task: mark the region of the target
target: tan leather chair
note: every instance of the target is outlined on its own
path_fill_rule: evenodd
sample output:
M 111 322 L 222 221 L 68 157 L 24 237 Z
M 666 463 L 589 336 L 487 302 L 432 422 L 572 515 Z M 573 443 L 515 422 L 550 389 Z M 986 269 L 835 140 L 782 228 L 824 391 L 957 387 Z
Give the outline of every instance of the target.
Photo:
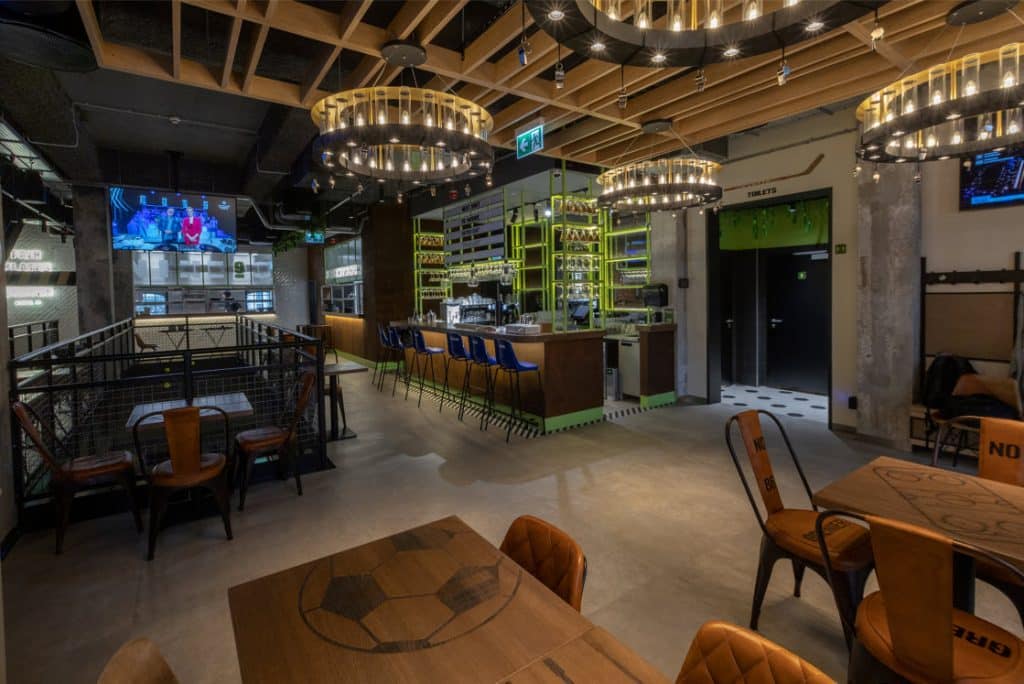
M 857 611 L 854 628 L 855 637 L 848 674 L 850 682 L 891 684 L 910 682 L 915 684 L 954 683 L 1018 684 L 1024 680 L 1024 643 L 1018 637 L 983 619 L 953 607 L 954 581 L 954 554 L 963 554 L 996 564 L 1024 581 L 1023 573 L 983 550 L 958 542 L 928 530 L 896 521 L 833 511 L 821 515 L 821 525 L 845 516 L 864 521 L 869 525 L 879 589 L 863 599 Z
M 967 373 L 960 377 L 953 389 L 952 396 L 988 395 L 1015 409 L 1017 419 L 1024 417 L 1024 408 L 1017 380 L 1013 378 Z M 931 465 L 937 466 L 939 456 L 944 446 L 948 445 L 952 436 L 956 438 L 952 464 L 956 467 L 960 451 L 966 446 L 967 434 L 979 432 L 979 416 L 966 416 L 950 417 L 935 409 L 929 415 L 930 420 L 938 427 Z
M 810 487 L 782 424 L 774 415 L 766 411 L 748 410 L 735 415 L 726 423 L 725 433 L 728 449 L 763 533 L 749 626 L 756 631 L 763 600 L 776 562 L 783 559 L 791 560 L 794 573 L 794 596 L 798 597 L 805 569 L 809 567 L 832 586 L 847 643 L 851 644 L 850 626 L 872 567 L 872 559 L 868 533 L 863 527 L 839 519 L 822 531 L 828 537 L 832 568 L 826 568 L 822 560 L 815 526 L 818 514 L 814 505 L 807 509 L 787 508 L 783 503 L 773 471 L 760 421 L 760 415 L 766 415 L 776 424 L 799 475 L 809 502 L 811 498 Z M 765 512 L 761 512 L 732 443 L 732 424 L 738 425 Z
M 1024 487 L 1024 421 L 990 418 L 979 418 L 978 475 L 983 478 Z M 997 588 L 1013 602 L 1024 626 L 1024 585 L 1014 573 L 1008 573 L 1001 565 L 990 563 L 982 559 L 976 562 L 976 574 L 977 578 Z
M 22 429 L 34 446 L 50 476 L 50 487 L 52 492 L 55 512 L 56 544 L 56 553 L 61 554 L 65 534 L 69 521 L 74 494 L 83 487 L 109 480 L 117 482 L 123 486 L 128 494 L 129 504 L 138 533 L 143 530 L 142 518 L 138 507 L 135 488 L 136 480 L 135 464 L 131 453 L 127 451 L 111 451 L 103 455 L 71 458 L 62 463 L 58 461 L 48 444 L 60 449 L 61 442 L 28 404 L 19 401 L 13 403 L 12 409 Z M 48 440 L 43 437 L 44 432 L 49 436 Z
M 285 426 L 268 426 L 250 429 L 238 433 L 235 438 L 235 452 L 241 478 L 238 510 L 243 511 L 253 462 L 257 457 L 276 453 L 279 467 L 283 468 L 285 463 L 290 461 L 295 477 L 298 495 L 302 496 L 302 488 L 299 463 L 296 457 L 298 427 L 316 385 L 316 373 L 312 371 L 305 371 L 300 378 L 294 409 L 281 421 Z
M 833 680 L 805 660 L 756 633 L 738 626 L 719 621 L 713 621 L 704 624 L 695 635 L 677 678 L 675 684 L 835 684 Z
M 206 416 L 201 416 L 199 407 L 189 406 L 145 414 L 133 425 L 133 437 L 139 459 L 148 480 L 150 495 L 150 524 L 147 560 L 153 560 L 158 531 L 170 497 L 175 491 L 199 487 L 209 490 L 212 494 L 222 517 L 227 539 L 233 539 L 230 522 L 230 487 L 226 455 L 222 453 L 201 453 L 201 418 L 212 414 L 222 419 L 224 430 L 224 444 L 228 445 L 229 420 L 226 412 L 216 407 L 203 407 L 202 411 Z M 147 418 L 162 416 L 163 426 L 169 457 L 147 470 L 142 460 L 143 452 L 140 439 L 140 428 L 145 430 Z
M 127 642 L 111 657 L 97 680 L 97 684 L 178 684 L 178 680 L 155 644 L 147 638 L 138 638 Z
M 586 574 L 586 560 L 581 547 L 572 537 L 552 524 L 530 515 L 523 515 L 512 522 L 499 549 L 575 609 L 580 610 Z

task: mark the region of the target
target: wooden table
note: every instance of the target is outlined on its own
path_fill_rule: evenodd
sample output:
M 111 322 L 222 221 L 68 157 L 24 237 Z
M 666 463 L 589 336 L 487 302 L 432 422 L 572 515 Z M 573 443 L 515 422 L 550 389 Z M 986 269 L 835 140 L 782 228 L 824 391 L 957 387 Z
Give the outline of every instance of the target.
M 330 431 L 330 441 L 356 438 L 356 434 L 348 428 L 344 405 L 344 400 L 338 377 L 346 374 L 369 372 L 367 367 L 354 362 L 344 362 L 324 365 L 324 375 L 329 379 L 330 413 L 331 424 Z M 340 432 L 337 420 L 340 407 L 342 424 Z
M 230 588 L 228 595 L 243 682 L 553 682 L 667 682 L 663 675 L 605 631 L 597 628 L 456 517 L 450 517 Z
M 929 529 L 958 541 L 973 545 L 997 555 L 1014 565 L 1024 567 L 1024 487 L 987 480 L 961 473 L 882 456 L 822 489 L 813 496 L 813 502 L 821 507 L 890 518 Z M 957 606 L 966 610 L 973 609 L 973 561 L 957 555 Z
M 241 392 L 196 397 L 191 404 L 201 408 L 200 419 L 215 417 L 221 415 L 215 411 L 201 409 L 203 407 L 214 407 L 222 409 L 231 418 L 253 415 L 253 408 L 245 394 Z M 126 423 L 126 429 L 131 430 L 142 416 L 152 412 L 184 407 L 189 404 L 183 399 L 157 402 L 135 405 Z M 149 428 L 163 426 L 163 415 L 155 415 L 145 420 L 140 427 Z

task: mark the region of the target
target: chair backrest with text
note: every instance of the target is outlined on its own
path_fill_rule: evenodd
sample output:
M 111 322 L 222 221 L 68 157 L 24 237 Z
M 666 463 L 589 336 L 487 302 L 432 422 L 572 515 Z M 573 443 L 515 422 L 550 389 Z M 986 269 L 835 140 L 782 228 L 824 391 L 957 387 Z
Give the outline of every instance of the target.
M 981 418 L 978 454 L 979 462 L 978 468 L 980 477 L 1016 485 L 1024 485 L 1024 422 L 1006 419 L 988 418 Z
M 790 454 L 809 499 L 811 498 L 810 488 L 790 441 L 780 421 L 771 412 L 755 410 L 747 410 L 732 416 L 726 424 L 725 433 L 728 448 L 751 504 L 763 529 L 764 518 L 785 509 L 772 466 L 760 420 L 762 414 L 768 416 L 776 425 Z M 755 500 L 742 466 L 732 443 L 732 427 L 734 423 L 738 426 L 765 513 L 763 517 Z

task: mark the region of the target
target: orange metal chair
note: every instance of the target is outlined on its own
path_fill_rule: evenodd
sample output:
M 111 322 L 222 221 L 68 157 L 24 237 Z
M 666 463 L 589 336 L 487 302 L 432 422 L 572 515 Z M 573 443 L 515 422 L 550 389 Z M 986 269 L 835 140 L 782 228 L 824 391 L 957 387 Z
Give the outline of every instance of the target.
M 805 660 L 754 632 L 725 622 L 713 621 L 704 624 L 695 635 L 677 678 L 675 684 L 835 684 L 833 680 Z
M 499 549 L 575 609 L 580 611 L 586 575 L 586 559 L 579 544 L 566 533 L 548 522 L 530 515 L 523 515 L 512 522 Z
M 295 453 L 299 422 L 304 414 L 316 383 L 316 373 L 310 370 L 303 373 L 299 381 L 298 392 L 294 410 L 281 421 L 285 426 L 268 426 L 250 429 L 238 433 L 235 438 L 235 447 L 241 479 L 239 497 L 239 511 L 243 510 L 253 463 L 259 456 L 276 454 L 280 468 L 289 461 L 294 472 L 298 495 L 302 496 L 302 487 L 299 462 Z
M 145 414 L 132 427 L 137 456 L 142 463 L 142 450 L 139 433 L 149 417 L 162 416 L 164 432 L 170 457 L 147 470 L 142 464 L 149 484 L 150 498 L 150 524 L 147 560 L 153 560 L 158 531 L 171 494 L 175 491 L 200 487 L 208 490 L 212 493 L 222 517 L 227 539 L 233 539 L 230 522 L 230 487 L 226 455 L 222 453 L 201 453 L 201 416 L 199 407 L 190 406 Z M 225 446 L 228 442 L 229 420 L 225 411 L 216 407 L 203 407 L 202 412 L 215 412 L 223 421 Z
M 861 520 L 869 525 L 879 590 L 865 597 L 858 608 L 853 626 L 854 640 L 848 675 L 850 682 L 897 684 L 908 682 L 916 684 L 955 683 L 1018 684 L 1024 681 L 1024 645 L 1020 638 L 973 614 L 954 608 L 954 554 L 960 554 L 995 564 L 1024 582 L 1024 573 L 986 551 L 953 540 L 926 529 L 887 519 L 832 511 L 821 514 L 818 528 L 845 517 Z M 823 539 L 822 552 L 827 564 L 831 556 Z
M 71 507 L 75 493 L 84 487 L 107 480 L 116 481 L 124 487 L 128 495 L 130 507 L 138 533 L 143 530 L 142 518 L 138 507 L 135 490 L 136 478 L 135 466 L 131 452 L 125 451 L 111 451 L 101 456 L 94 455 L 70 459 L 60 463 L 46 442 L 59 448 L 60 441 L 27 403 L 13 402 L 12 409 L 22 429 L 33 444 L 50 475 L 50 487 L 52 492 L 56 517 L 56 553 L 61 554 L 66 530 L 69 523 Z M 44 440 L 43 431 L 48 435 L 49 440 Z
M 155 644 L 145 637 L 127 641 L 110 659 L 97 680 L 97 684 L 178 684 L 178 680 Z
M 798 597 L 805 569 L 809 567 L 833 587 L 847 643 L 851 643 L 851 635 L 847 628 L 856 610 L 872 567 L 871 551 L 867 531 L 861 526 L 838 520 L 823 531 L 829 538 L 832 567 L 827 569 L 822 562 L 815 527 L 817 509 L 812 502 L 810 509 L 794 509 L 785 507 L 777 485 L 760 422 L 760 415 L 766 415 L 775 423 L 789 452 L 810 502 L 812 492 L 781 421 L 767 411 L 748 410 L 731 417 L 725 427 L 726 444 L 763 533 L 751 612 L 750 628 L 756 630 L 763 601 L 776 562 L 783 559 L 791 560 L 794 574 L 794 596 Z M 765 512 L 761 513 L 732 443 L 732 425 L 738 425 Z

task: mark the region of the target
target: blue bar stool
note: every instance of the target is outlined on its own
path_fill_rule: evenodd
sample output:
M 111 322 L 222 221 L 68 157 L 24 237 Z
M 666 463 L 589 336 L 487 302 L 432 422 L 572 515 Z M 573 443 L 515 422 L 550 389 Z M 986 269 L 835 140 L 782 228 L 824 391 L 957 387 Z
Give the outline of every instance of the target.
M 414 356 L 414 370 L 419 371 L 419 396 L 417 406 L 421 406 L 423 392 L 425 381 L 426 368 L 419 369 L 421 359 L 429 366 L 432 385 L 436 387 L 436 383 L 432 358 L 436 355 L 443 354 L 444 350 L 439 347 L 430 347 L 426 345 L 422 331 L 418 329 L 411 330 L 412 336 Z M 411 381 L 407 381 L 406 394 L 407 399 Z
M 390 343 L 386 329 L 383 323 L 378 322 L 377 326 L 378 330 L 378 348 L 371 382 L 381 391 L 382 385 L 383 374 L 386 369 L 389 357 L 391 353 Z
M 463 362 L 465 374 L 468 374 L 472 360 L 464 344 L 462 337 L 457 333 L 450 332 L 446 334 L 447 340 L 447 350 L 448 354 L 445 359 L 444 382 L 439 410 L 441 412 L 446 396 L 453 402 L 454 402 L 449 383 L 449 372 L 451 364 L 455 362 Z M 462 419 L 462 411 L 461 408 L 459 418 Z
M 395 396 L 396 387 L 402 369 L 404 369 L 405 380 L 408 388 L 409 376 L 409 368 L 406 362 L 405 351 L 410 347 L 403 340 L 398 328 L 388 327 L 388 337 L 392 353 L 395 354 L 396 360 L 395 377 L 393 383 L 392 396 Z
M 481 416 L 480 430 L 486 429 L 489 422 L 491 413 L 493 409 L 493 383 L 490 369 L 497 366 L 497 360 L 488 354 L 484 338 L 477 336 L 469 336 L 471 362 L 468 365 L 464 380 L 460 402 L 460 420 L 464 414 L 466 396 L 469 392 L 471 374 L 474 367 L 482 367 L 485 375 L 485 383 L 484 406 Z
M 495 383 L 496 385 L 498 372 L 508 374 L 510 392 L 512 396 L 511 409 L 511 418 L 508 424 L 505 442 L 509 442 L 513 423 L 517 419 L 522 420 L 522 412 L 520 382 L 520 374 L 527 372 L 537 372 L 538 384 L 541 383 L 538 364 L 520 361 L 516 357 L 512 343 L 507 340 L 496 340 L 497 357 L 499 368 L 495 375 Z M 514 386 L 511 380 L 515 377 Z

